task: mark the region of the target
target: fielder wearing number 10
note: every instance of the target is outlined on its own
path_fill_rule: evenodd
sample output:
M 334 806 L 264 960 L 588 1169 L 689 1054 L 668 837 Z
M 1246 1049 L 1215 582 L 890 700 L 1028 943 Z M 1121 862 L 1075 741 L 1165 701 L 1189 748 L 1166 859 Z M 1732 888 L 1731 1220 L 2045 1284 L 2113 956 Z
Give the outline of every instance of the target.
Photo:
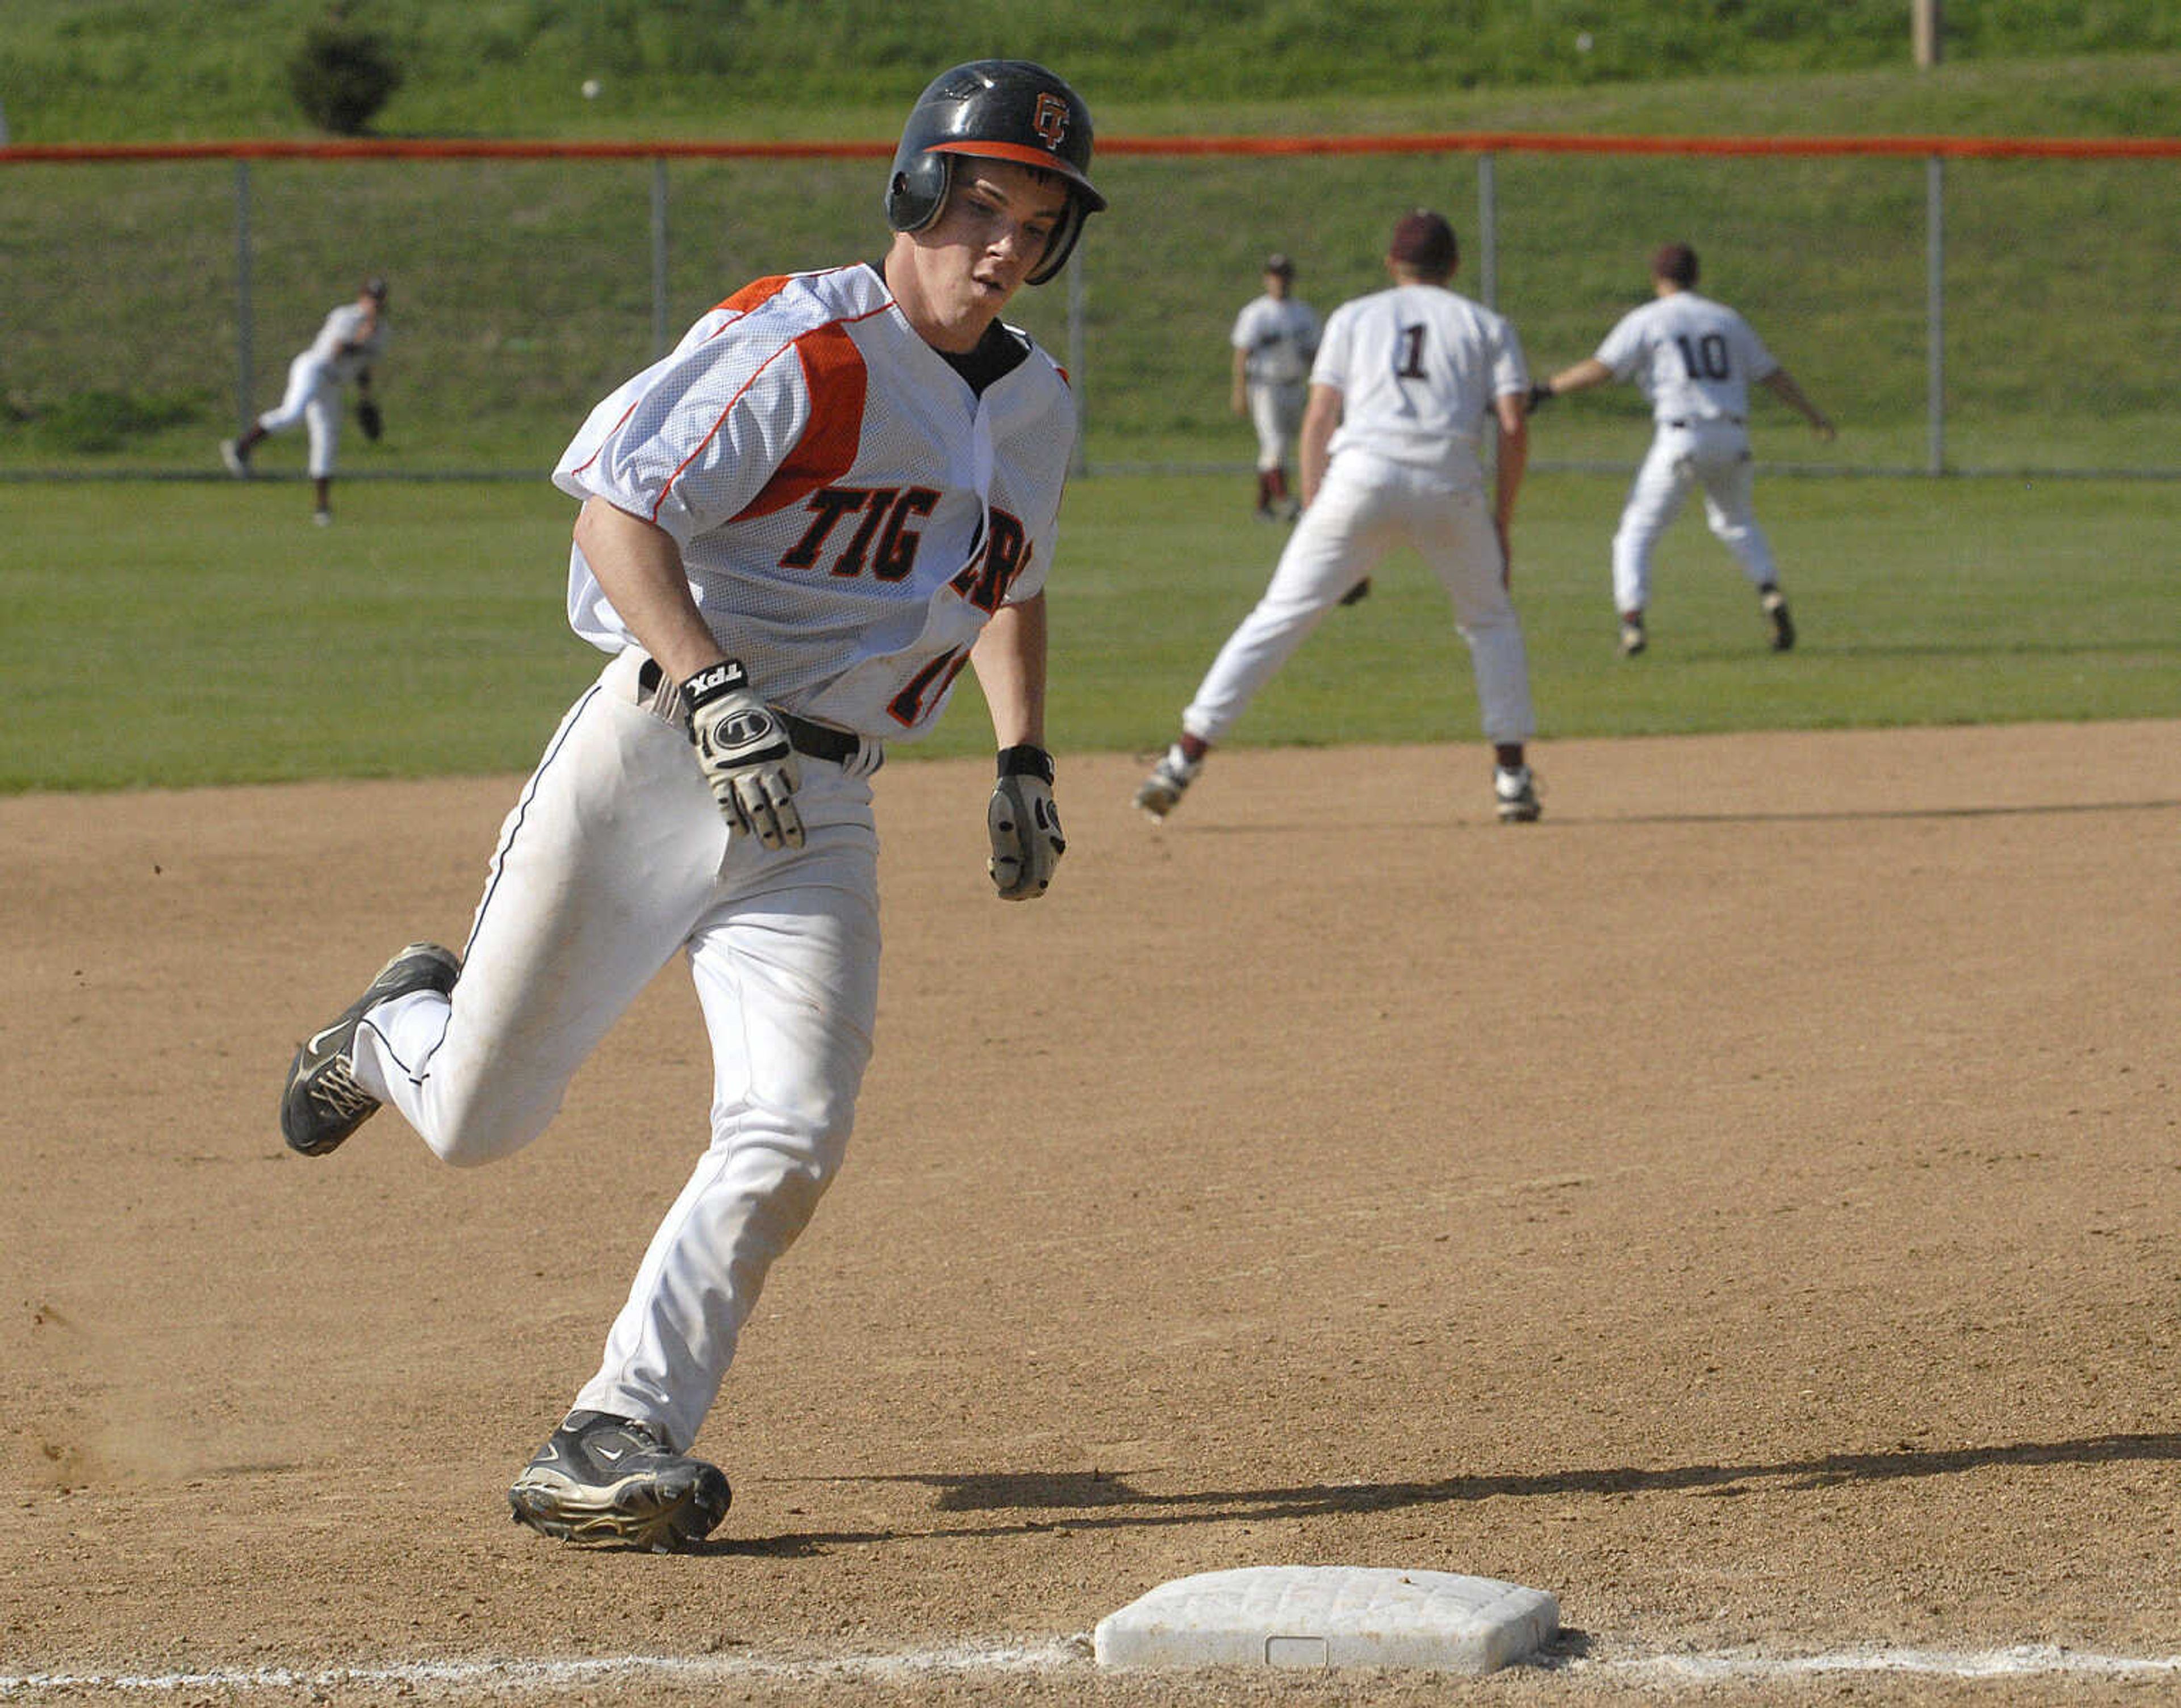
M 1752 500 L 1753 465 L 1748 428 L 1748 386 L 1753 380 L 1802 414 L 1822 441 L 1833 438 L 1835 428 L 1735 310 L 1697 294 L 1698 256 L 1686 244 L 1669 243 L 1654 251 L 1649 267 L 1654 300 L 1622 317 L 1592 356 L 1563 370 L 1532 390 L 1533 408 L 1558 394 L 1632 379 L 1650 400 L 1656 427 L 1653 444 L 1633 482 L 1612 546 L 1612 574 L 1622 657 L 1634 657 L 1646 650 L 1652 559 L 1658 541 L 1696 486 L 1703 490 L 1708 523 L 1756 589 L 1775 652 L 1792 649 L 1797 635 L 1768 539 L 1755 519 Z
M 999 317 L 1019 288 L 1052 278 L 1105 198 L 1090 185 L 1090 115 L 1064 81 L 1035 63 L 991 60 L 957 66 L 930 84 L 909 114 L 883 198 L 893 235 L 882 262 L 757 280 L 701 317 L 674 351 L 600 402 L 560 460 L 555 481 L 578 503 L 567 596 L 572 626 L 611 659 L 564 719 L 504 825 L 464 954 L 418 943 L 394 956 L 359 999 L 298 1050 L 282 1095 L 281 1125 L 293 1149 L 323 1155 L 389 1102 L 446 1162 L 471 1165 L 511 1154 L 546 1128 L 580 1064 L 668 960 L 686 956 L 713 1047 L 709 1147 L 650 1243 L 593 1377 L 509 1492 L 514 1518 L 555 1538 L 669 1550 L 702 1540 L 727 1510 L 727 1479 L 692 1451 L 771 1264 L 804 1227 L 842 1161 L 875 1024 L 880 943 L 871 785 L 885 743 L 927 731 L 965 664 L 975 670 L 995 725 L 998 780 L 987 807 L 991 879 L 1008 901 L 1042 895 L 1064 849 L 1045 744 L 1046 585 L 1078 419 L 1063 374 L 1045 351 Z M 588 1215 L 625 1194 L 614 1167 L 585 1171 L 555 1198 Z

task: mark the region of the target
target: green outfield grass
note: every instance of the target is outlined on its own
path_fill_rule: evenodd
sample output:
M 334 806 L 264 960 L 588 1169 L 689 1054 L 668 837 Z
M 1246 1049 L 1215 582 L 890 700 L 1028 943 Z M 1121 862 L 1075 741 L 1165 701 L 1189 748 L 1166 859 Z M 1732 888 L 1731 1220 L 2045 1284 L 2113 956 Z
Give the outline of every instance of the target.
M 566 631 L 561 608 L 570 504 L 538 483 L 345 483 L 336 527 L 312 529 L 298 483 L 102 483 L 7 488 L 11 525 L 0 542 L 0 670 L 8 684 L 9 739 L 0 749 L 0 790 L 80 789 L 523 770 L 598 658 Z M 2181 715 L 2181 485 L 2167 482 L 1761 479 L 1759 495 L 1805 636 L 1792 655 L 1769 654 L 1748 588 L 1692 514 L 1678 523 L 1662 551 L 1648 657 L 1616 660 L 1604 554 L 1625 483 L 1620 476 L 1553 474 L 1530 482 L 1517 530 L 1516 590 L 1528 634 L 1543 740 L 1646 733 Z M 1091 477 L 1071 488 L 1055 580 L 1052 740 L 1059 751 L 1150 751 L 1162 744 L 1212 653 L 1264 585 L 1282 531 L 1251 521 L 1246 476 Z M 1469 670 L 1442 596 L 1411 555 L 1389 559 L 1367 602 L 1334 614 L 1251 711 L 1232 745 L 1475 740 Z M 934 739 L 898 754 L 984 752 L 991 736 L 969 679 Z

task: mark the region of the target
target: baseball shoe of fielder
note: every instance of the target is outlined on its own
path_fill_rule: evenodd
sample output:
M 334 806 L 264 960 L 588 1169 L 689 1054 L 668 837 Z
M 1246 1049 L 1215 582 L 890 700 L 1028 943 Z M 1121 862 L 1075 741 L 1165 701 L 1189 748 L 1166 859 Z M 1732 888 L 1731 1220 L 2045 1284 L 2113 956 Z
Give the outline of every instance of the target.
M 1764 589 L 1760 595 L 1760 608 L 1770 627 L 1770 648 L 1775 652 L 1784 652 L 1792 649 L 1795 643 L 1796 631 L 1786 598 L 1775 585 Z
M 1494 768 L 1494 796 L 1497 815 L 1501 823 L 1532 823 L 1541 818 L 1542 807 L 1534 774 L 1527 765 Z

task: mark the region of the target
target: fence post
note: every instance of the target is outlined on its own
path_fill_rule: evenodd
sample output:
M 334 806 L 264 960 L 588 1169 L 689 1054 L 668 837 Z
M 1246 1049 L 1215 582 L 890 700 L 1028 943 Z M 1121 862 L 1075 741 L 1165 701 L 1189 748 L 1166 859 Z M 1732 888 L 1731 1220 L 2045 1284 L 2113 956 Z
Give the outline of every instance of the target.
M 1495 155 L 1489 151 L 1480 153 L 1477 163 L 1479 263 L 1480 300 L 1488 307 L 1497 307 L 1496 181 Z
M 668 273 L 668 193 L 665 157 L 654 156 L 652 162 L 650 231 L 653 305 L 654 361 L 665 357 L 670 348 Z
M 250 172 L 247 158 L 237 157 L 235 163 L 235 240 L 236 243 L 237 388 L 236 399 L 238 431 L 246 433 L 253 420 L 254 377 Z
M 1944 163 L 1942 157 L 1933 155 L 1926 162 L 1927 246 L 1927 359 L 1928 474 L 1937 476 L 1945 471 L 1945 416 Z

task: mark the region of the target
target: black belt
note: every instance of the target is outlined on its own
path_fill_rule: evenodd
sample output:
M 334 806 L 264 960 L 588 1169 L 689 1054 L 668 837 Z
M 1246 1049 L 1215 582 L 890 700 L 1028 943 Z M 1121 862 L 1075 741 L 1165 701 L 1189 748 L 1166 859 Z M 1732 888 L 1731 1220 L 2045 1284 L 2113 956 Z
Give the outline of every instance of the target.
M 773 715 L 780 721 L 793 748 L 807 756 L 844 765 L 859 756 L 863 742 L 854 734 L 816 724 L 774 708 Z M 665 677 L 657 661 L 647 657 L 640 669 L 638 684 L 640 696 L 649 698 L 655 695 Z
M 1725 416 L 1721 417 L 1708 418 L 1706 422 L 1686 418 L 1666 420 L 1662 424 L 1667 427 L 1678 430 L 1689 428 L 1693 426 L 1705 424 L 1709 421 L 1723 421 L 1737 426 L 1747 425 L 1744 417 L 1733 416 Z

